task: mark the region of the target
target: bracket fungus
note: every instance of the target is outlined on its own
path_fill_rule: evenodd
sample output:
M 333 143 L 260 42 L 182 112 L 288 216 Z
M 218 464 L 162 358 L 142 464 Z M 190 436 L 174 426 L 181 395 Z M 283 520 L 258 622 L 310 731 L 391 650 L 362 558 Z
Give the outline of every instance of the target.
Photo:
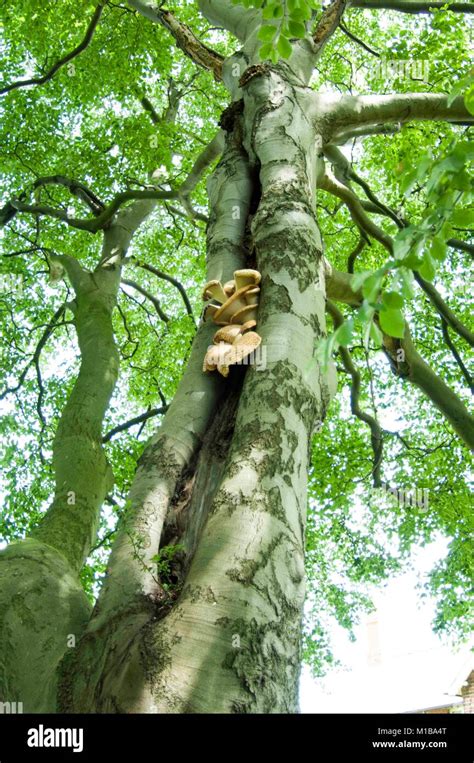
M 229 376 L 229 366 L 240 363 L 254 351 L 261 343 L 261 338 L 255 331 L 258 302 L 259 297 L 261 276 L 258 271 L 249 269 L 234 271 L 234 280 L 226 282 L 223 286 L 219 281 L 214 280 L 207 283 L 203 291 L 203 300 L 211 300 L 205 309 L 204 320 L 212 320 L 220 327 L 214 335 L 213 344 L 208 348 L 203 365 L 203 372 L 217 371 L 225 377 Z

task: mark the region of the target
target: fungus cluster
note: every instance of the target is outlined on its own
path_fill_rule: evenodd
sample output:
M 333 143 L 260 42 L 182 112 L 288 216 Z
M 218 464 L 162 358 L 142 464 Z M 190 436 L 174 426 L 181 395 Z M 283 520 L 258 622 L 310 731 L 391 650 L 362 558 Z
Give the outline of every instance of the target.
M 204 286 L 203 300 L 211 300 L 205 309 L 204 320 L 213 320 L 219 327 L 213 339 L 213 344 L 208 349 L 204 360 L 203 371 L 208 372 L 216 370 L 224 377 L 228 376 L 230 366 L 241 362 L 261 344 L 261 338 L 255 331 L 258 302 L 260 290 L 259 285 L 262 276 L 257 270 L 243 269 L 234 272 L 234 279 L 223 284 L 216 280 L 210 281 Z

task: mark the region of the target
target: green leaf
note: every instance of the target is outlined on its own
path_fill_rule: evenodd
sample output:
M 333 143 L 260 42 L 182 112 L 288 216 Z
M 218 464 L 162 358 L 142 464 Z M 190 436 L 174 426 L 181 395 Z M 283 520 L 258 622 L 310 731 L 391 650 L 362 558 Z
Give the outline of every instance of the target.
M 352 340 L 353 335 L 354 331 L 354 324 L 353 319 L 350 318 L 343 323 L 335 332 L 336 342 L 340 345 L 345 346 L 349 345 Z
M 447 101 L 449 107 L 452 104 L 456 97 L 460 96 L 470 85 L 472 81 L 472 75 L 467 75 L 467 76 L 460 78 L 455 84 L 448 96 Z
M 474 115 L 474 84 L 467 92 L 464 97 L 464 102 L 469 112 Z
M 306 35 L 306 29 L 304 24 L 298 21 L 290 20 L 288 24 L 288 29 L 291 36 L 297 38 L 304 38 Z
M 363 284 L 362 291 L 364 298 L 373 303 L 376 299 L 380 290 L 381 282 L 383 277 L 377 272 L 368 277 Z
M 408 196 L 412 190 L 418 178 L 418 173 L 417 169 L 407 171 L 403 172 L 400 182 L 400 189 L 404 195 Z
M 273 19 L 273 15 L 274 7 L 276 7 L 272 4 L 268 4 L 263 8 L 262 15 L 263 19 L 266 20 Z
M 404 319 L 401 310 L 397 309 L 380 310 L 379 317 L 380 325 L 383 331 L 390 336 L 398 338 L 403 338 L 405 325 Z
M 292 53 L 292 46 L 287 38 L 280 34 L 277 44 L 277 49 L 282 58 L 289 59 Z
M 446 243 L 443 238 L 439 236 L 435 236 L 431 243 L 430 253 L 433 258 L 438 261 L 444 261 L 446 257 L 447 253 L 447 247 Z
M 452 187 L 458 190 L 469 192 L 473 186 L 473 181 L 470 175 L 463 169 L 455 174 L 452 179 Z
M 273 40 L 277 33 L 277 29 L 273 26 L 268 25 L 264 25 L 259 29 L 258 34 L 258 39 L 263 41 L 268 42 Z
M 372 318 L 375 312 L 375 308 L 365 299 L 357 312 L 357 317 L 360 322 L 364 323 L 369 322 Z
M 404 300 L 402 295 L 395 291 L 389 291 L 383 293 L 382 298 L 383 304 L 390 309 L 398 309 L 403 308 Z
M 274 47 L 273 46 L 270 54 L 270 58 L 272 62 L 276 64 L 277 63 L 279 59 L 279 55 L 278 50 Z
M 457 209 L 453 211 L 452 218 L 452 224 L 458 226 L 463 227 L 467 227 L 474 223 L 474 208 L 468 208 L 464 209 Z
M 329 365 L 334 349 L 336 349 L 336 344 L 335 333 L 334 333 L 324 339 L 321 339 L 318 344 L 316 348 L 316 356 L 319 360 L 324 371 L 326 371 Z
M 393 247 L 394 256 L 398 260 L 404 259 L 412 250 L 416 249 L 416 238 L 417 232 L 412 225 L 402 229 L 401 229 L 394 238 Z
M 262 45 L 261 46 L 259 52 L 260 58 L 263 59 L 261 60 L 270 58 L 273 50 L 273 45 L 270 43 L 266 43 Z
M 382 346 L 383 337 L 382 333 L 379 328 L 372 320 L 369 325 L 370 325 L 370 336 L 376 347 L 379 348 Z
M 357 292 L 362 286 L 365 281 L 371 275 L 370 271 L 363 271 L 358 273 L 355 273 L 350 283 L 352 291 Z
M 291 14 L 291 18 L 298 21 L 309 21 L 312 15 L 310 5 L 306 3 L 299 8 L 296 8 Z
M 414 275 L 411 268 L 401 266 L 398 270 L 397 275 L 399 279 L 401 287 L 400 290 L 403 295 L 405 299 L 409 300 L 414 298 L 416 293 L 414 287 Z
M 412 269 L 418 269 L 421 264 L 423 260 L 422 256 L 412 252 L 401 261 L 401 264 L 407 268 Z
M 427 251 L 423 258 L 423 263 L 419 266 L 418 270 L 421 276 L 430 282 L 434 279 L 436 272 L 435 262 L 431 256 Z

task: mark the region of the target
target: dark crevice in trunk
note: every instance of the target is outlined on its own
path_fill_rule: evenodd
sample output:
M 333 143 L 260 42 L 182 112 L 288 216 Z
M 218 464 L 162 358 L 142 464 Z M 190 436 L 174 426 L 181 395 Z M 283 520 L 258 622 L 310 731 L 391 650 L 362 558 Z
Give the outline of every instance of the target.
M 219 486 L 226 462 L 234 430 L 236 416 L 246 370 L 246 366 L 234 366 L 226 382 L 226 388 L 216 415 L 204 438 L 200 449 L 183 474 L 179 483 L 165 522 L 160 543 L 160 550 L 172 546 L 178 548 L 170 564 L 168 579 L 174 589 L 173 598 L 176 602 L 178 592 L 182 589 L 214 496 Z
M 257 210 L 260 203 L 261 198 L 262 194 L 262 188 L 260 178 L 260 169 L 261 165 L 258 159 L 251 169 L 252 183 L 252 193 L 250 202 L 249 213 L 253 216 Z
M 246 252 L 246 264 L 248 268 L 257 269 L 257 264 L 256 251 L 251 228 L 253 218 L 259 206 L 262 194 L 262 188 L 260 178 L 260 163 L 258 159 L 255 165 L 251 166 L 250 170 L 252 182 L 252 192 L 250 201 L 249 212 L 246 223 L 244 240 Z

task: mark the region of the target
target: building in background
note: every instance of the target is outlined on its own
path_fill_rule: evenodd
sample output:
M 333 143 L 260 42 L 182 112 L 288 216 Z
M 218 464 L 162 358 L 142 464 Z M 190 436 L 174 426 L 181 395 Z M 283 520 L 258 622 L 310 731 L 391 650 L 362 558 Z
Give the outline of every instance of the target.
M 408 574 L 391 581 L 383 592 L 379 592 L 374 596 L 377 609 L 357 630 L 355 643 L 350 643 L 341 630 L 336 635 L 335 653 L 340 656 L 342 664 L 322 679 L 312 679 L 308 669 L 304 671 L 301 687 L 301 712 L 332 713 L 419 713 L 426 714 L 459 712 L 474 713 L 474 663 L 472 653 L 467 647 L 457 651 L 445 644 L 432 632 L 431 625 L 433 606 L 429 601 L 422 607 L 415 588 L 414 577 Z

